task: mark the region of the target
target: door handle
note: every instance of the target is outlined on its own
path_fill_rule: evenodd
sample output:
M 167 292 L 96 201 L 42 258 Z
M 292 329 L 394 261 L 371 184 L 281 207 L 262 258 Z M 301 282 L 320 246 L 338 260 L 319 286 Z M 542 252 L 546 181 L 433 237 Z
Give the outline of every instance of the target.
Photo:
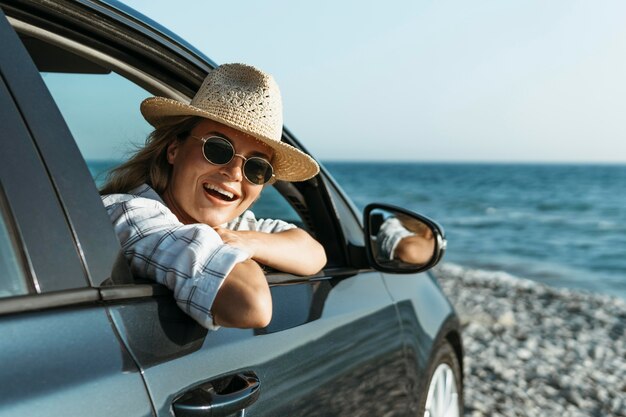
M 254 372 L 249 371 L 216 379 L 195 387 L 176 399 L 173 403 L 173 410 L 176 417 L 225 417 L 235 413 L 242 417 L 244 413 L 243 410 L 258 399 L 260 392 L 260 381 Z

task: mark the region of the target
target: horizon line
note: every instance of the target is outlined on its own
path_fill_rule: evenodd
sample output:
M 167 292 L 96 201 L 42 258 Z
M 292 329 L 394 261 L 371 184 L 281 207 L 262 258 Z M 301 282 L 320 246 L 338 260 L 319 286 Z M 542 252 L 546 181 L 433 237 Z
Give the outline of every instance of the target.
M 626 165 L 626 161 L 578 161 L 574 160 L 570 161 L 514 160 L 447 160 L 443 159 L 431 160 L 386 159 L 335 159 L 315 158 L 322 163 L 359 163 L 382 164 L 392 163 L 409 164 L 415 163 L 418 164 L 481 164 L 486 165 L 490 164 L 495 165 L 620 165 Z M 120 163 L 126 160 L 126 158 L 119 159 L 113 158 L 84 158 L 87 163 Z

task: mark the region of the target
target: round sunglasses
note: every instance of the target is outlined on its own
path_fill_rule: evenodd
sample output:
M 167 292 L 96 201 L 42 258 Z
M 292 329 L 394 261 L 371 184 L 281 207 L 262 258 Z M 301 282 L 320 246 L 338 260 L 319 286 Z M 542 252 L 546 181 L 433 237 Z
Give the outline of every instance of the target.
M 242 169 L 244 177 L 251 183 L 257 185 L 262 185 L 270 181 L 273 177 L 273 168 L 269 161 L 261 157 L 253 156 L 247 158 L 241 154 L 237 154 L 231 142 L 223 137 L 218 136 L 198 137 L 190 135 L 191 138 L 197 139 L 203 142 L 202 150 L 204 158 L 211 164 L 221 166 L 228 164 L 236 157 L 242 158 L 244 162 Z

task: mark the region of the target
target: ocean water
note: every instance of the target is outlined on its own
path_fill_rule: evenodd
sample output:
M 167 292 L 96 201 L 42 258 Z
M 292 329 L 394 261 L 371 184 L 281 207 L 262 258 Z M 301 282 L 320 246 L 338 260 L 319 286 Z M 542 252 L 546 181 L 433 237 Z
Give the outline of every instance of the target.
M 553 286 L 583 289 L 615 295 L 626 299 L 626 165 L 571 165 L 424 163 L 401 163 L 329 162 L 324 164 L 361 210 L 369 202 L 384 202 L 398 205 L 431 217 L 444 226 L 448 241 L 448 249 L 444 260 L 468 267 L 507 272 L 517 276 L 532 279 Z
M 360 209 L 370 202 L 383 202 L 398 205 L 431 217 L 444 227 L 448 241 L 448 249 L 444 260 L 468 267 L 505 272 L 554 286 L 576 288 L 611 294 L 626 299 L 626 165 L 573 165 L 413 163 L 327 162 L 323 164 Z M 89 162 L 89 166 L 100 184 L 103 179 L 101 173 L 114 166 L 115 162 Z

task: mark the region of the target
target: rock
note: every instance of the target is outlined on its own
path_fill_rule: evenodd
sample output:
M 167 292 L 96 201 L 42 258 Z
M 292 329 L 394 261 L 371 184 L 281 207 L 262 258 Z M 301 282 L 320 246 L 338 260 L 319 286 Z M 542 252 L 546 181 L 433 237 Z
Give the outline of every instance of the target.
M 533 356 L 532 352 L 530 350 L 523 348 L 519 348 L 517 351 L 517 357 L 525 361 L 531 359 Z
M 463 340 L 465 351 L 465 416 L 626 416 L 626 301 L 608 296 L 573 290 L 551 288 L 533 281 L 514 277 L 506 273 L 475 270 L 444 263 L 432 271 L 459 314 L 464 327 Z
M 497 323 L 505 327 L 511 327 L 515 325 L 516 321 L 515 322 L 515 317 L 512 311 L 507 311 L 498 318 Z

